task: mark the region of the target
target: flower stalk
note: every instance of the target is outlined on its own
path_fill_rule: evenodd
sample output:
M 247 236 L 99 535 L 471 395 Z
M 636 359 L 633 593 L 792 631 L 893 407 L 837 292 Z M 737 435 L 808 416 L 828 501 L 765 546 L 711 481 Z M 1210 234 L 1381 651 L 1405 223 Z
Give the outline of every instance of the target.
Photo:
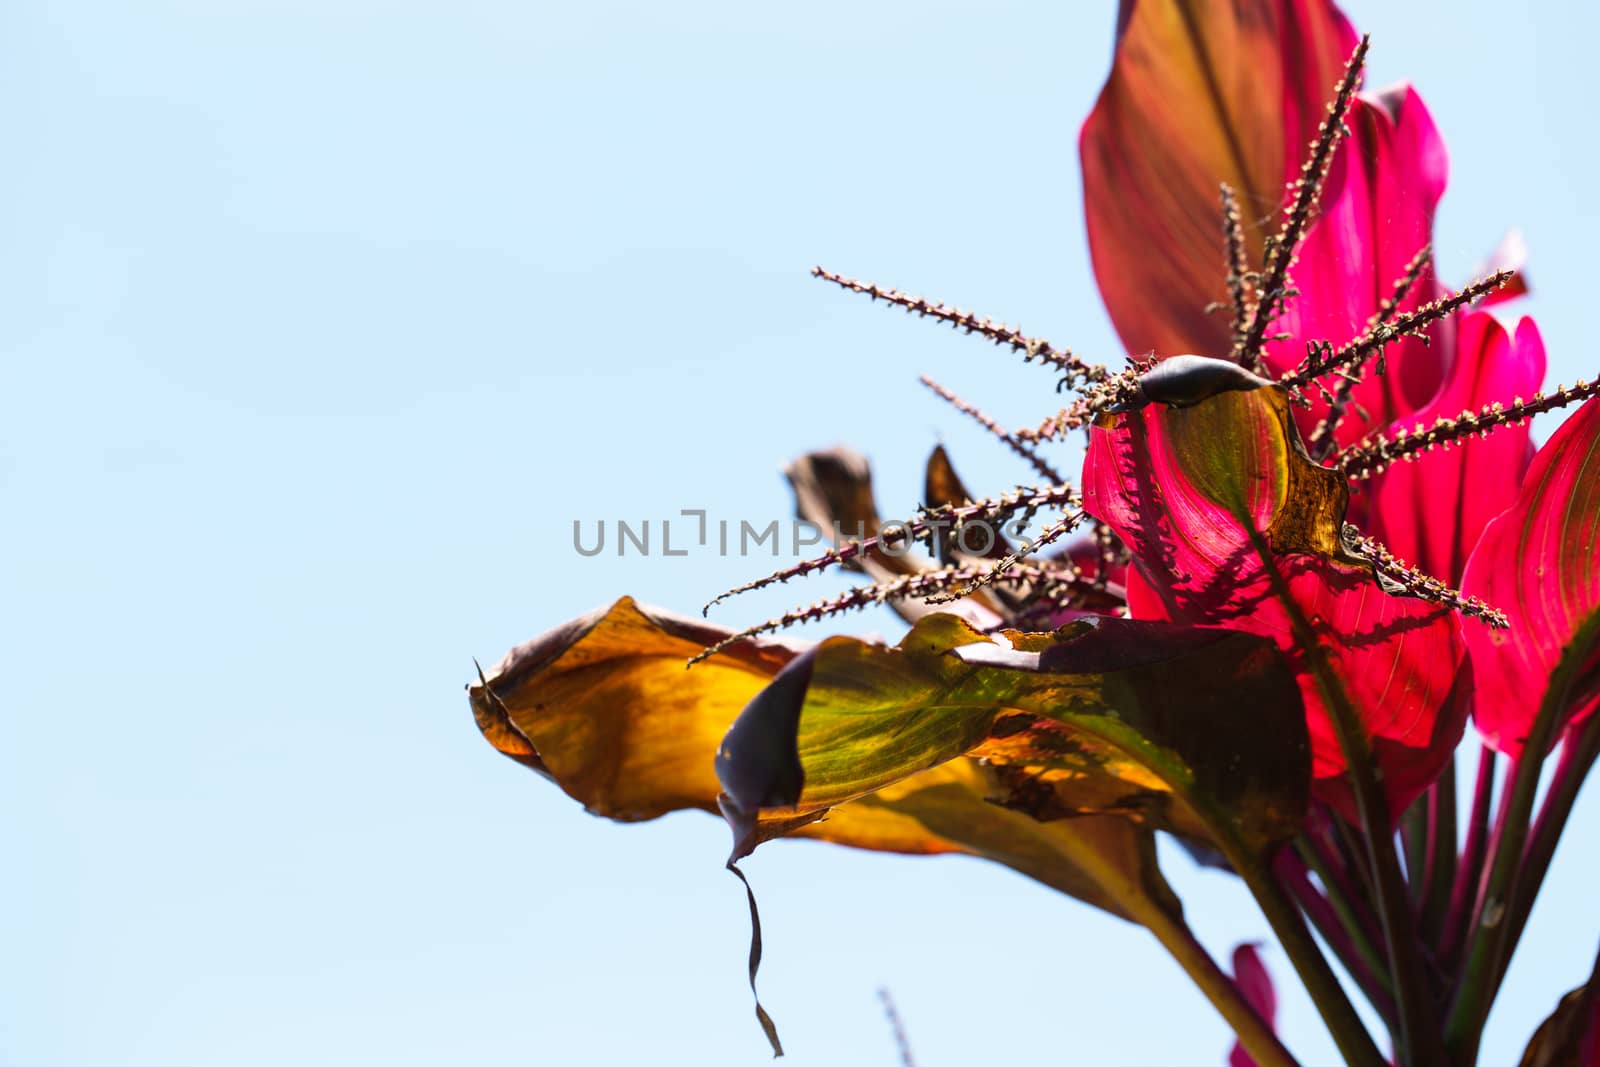
M 1362 825 L 1366 849 L 1365 857 L 1377 891 L 1376 900 L 1394 987 L 1400 1024 L 1397 1042 L 1401 1065 L 1442 1063 L 1435 1014 L 1422 966 L 1412 911 L 1394 847 L 1394 831 L 1388 812 L 1388 803 L 1376 775 L 1367 734 L 1326 657 L 1324 646 L 1286 584 L 1263 534 L 1250 527 L 1252 541 L 1272 584 L 1273 594 L 1286 613 L 1332 718 L 1348 767 L 1348 777 Z
M 1512 943 L 1506 919 L 1523 870 L 1524 854 L 1544 759 L 1561 729 L 1574 689 L 1582 684 L 1586 661 L 1584 655 L 1566 655 L 1555 670 L 1520 754 L 1514 761 L 1489 850 L 1488 866 L 1477 896 L 1461 976 L 1444 1030 L 1451 1063 L 1466 1065 L 1474 1063 L 1482 1031 Z M 1581 651 L 1588 648 L 1600 633 L 1600 613 L 1595 613 L 1582 626 L 1570 646 Z

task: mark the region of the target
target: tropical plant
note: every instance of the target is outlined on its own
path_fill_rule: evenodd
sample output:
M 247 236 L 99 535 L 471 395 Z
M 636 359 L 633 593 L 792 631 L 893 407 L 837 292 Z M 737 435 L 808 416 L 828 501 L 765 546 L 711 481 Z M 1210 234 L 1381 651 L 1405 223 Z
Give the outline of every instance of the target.
M 835 534 L 831 549 L 715 599 L 837 567 L 866 575 L 868 584 L 737 632 L 622 600 L 517 648 L 469 690 L 478 725 L 496 749 L 544 774 L 597 815 L 632 822 L 691 807 L 722 814 L 735 834 L 730 866 L 766 840 L 797 835 L 880 851 L 984 856 L 1150 930 L 1239 1035 L 1233 1063 L 1295 1064 L 1273 1030 L 1272 988 L 1253 946 L 1240 946 L 1230 975 L 1199 945 L 1157 863 L 1156 834 L 1171 834 L 1247 886 L 1349 1064 L 1390 1062 L 1352 1005 L 1352 989 L 1375 1009 L 1401 1065 L 1469 1064 L 1600 736 L 1600 386 L 1587 382 L 1542 393 L 1544 346 L 1531 319 L 1505 326 L 1495 306 L 1526 289 L 1512 245 L 1500 250 L 1484 277 L 1454 290 L 1435 278 L 1430 253 L 1432 216 L 1446 179 L 1443 143 L 1414 89 L 1360 90 L 1368 43 L 1327 0 L 1124 0 L 1113 70 L 1080 138 L 1090 247 L 1103 298 L 1131 359 L 1118 371 L 965 311 L 821 270 L 818 278 L 1004 345 L 1051 369 L 1071 401 L 1034 427 L 1010 432 L 936 382 L 925 382 L 1033 467 L 1038 483 L 985 498 L 967 492 L 942 448 L 929 459 L 924 508 L 911 523 L 881 524 L 864 459 L 844 449 L 805 455 L 788 469 L 800 516 Z M 1600 977 L 1567 997 L 1530 1045 L 1525 1064 L 1599 1063 Z M 884 602 L 912 624 L 895 646 L 837 636 L 804 646 L 768 633 Z M 1470 719 L 1485 744 L 1466 810 L 1457 810 L 1457 750 Z M 1049 450 L 1081 434 L 1087 449 L 1079 478 L 1059 475 Z M 1529 418 L 1582 404 L 1535 454 Z M 1038 535 L 1016 542 L 1020 522 L 1049 517 Z M 756 1008 L 776 1052 L 777 1028 Z

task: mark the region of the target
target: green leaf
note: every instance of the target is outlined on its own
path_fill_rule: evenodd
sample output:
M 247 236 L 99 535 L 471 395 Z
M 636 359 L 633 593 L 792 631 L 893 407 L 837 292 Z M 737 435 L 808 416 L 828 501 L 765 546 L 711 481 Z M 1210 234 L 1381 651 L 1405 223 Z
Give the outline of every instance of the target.
M 865 798 L 955 759 L 980 759 L 998 788 L 995 801 L 1043 820 L 1110 814 L 1212 843 L 1232 856 L 1258 856 L 1297 831 L 1305 812 L 1309 786 L 1309 746 L 1298 686 L 1270 640 L 1240 633 L 1110 619 L 1083 620 L 1052 634 L 983 635 L 952 615 L 927 616 L 894 648 L 846 638 L 831 638 L 798 658 L 746 708 L 723 742 L 718 758 L 723 807 L 744 852 L 798 820 Z

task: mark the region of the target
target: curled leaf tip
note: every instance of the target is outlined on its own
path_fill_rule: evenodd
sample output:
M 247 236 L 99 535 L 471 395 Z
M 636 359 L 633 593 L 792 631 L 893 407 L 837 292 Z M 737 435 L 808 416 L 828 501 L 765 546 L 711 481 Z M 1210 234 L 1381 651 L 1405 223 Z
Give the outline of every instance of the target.
M 775 1023 L 760 1001 L 756 986 L 756 979 L 762 955 L 762 936 L 758 909 L 753 890 L 747 878 L 731 858 L 725 866 L 744 886 L 747 896 L 751 922 L 751 941 L 748 967 L 750 988 L 755 999 L 755 1015 L 773 1051 L 774 1059 L 781 1058 L 784 1054 Z

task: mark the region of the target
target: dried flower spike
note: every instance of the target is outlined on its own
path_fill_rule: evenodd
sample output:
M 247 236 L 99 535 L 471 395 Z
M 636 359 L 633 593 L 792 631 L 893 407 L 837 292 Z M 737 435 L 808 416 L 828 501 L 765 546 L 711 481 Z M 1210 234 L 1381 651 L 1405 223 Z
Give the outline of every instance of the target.
M 1313 458 L 1324 460 L 1336 446 L 1336 432 L 1350 406 L 1354 388 L 1360 381 L 1365 360 L 1358 360 L 1346 371 L 1342 371 L 1327 413 L 1314 430 L 1308 446 Z M 1368 324 L 1368 330 L 1381 323 L 1390 322 L 1432 260 L 1432 243 L 1425 245 L 1415 254 L 1394 286 L 1393 292 L 1381 305 Z
M 1342 541 L 1346 549 L 1371 563 L 1381 586 L 1392 595 L 1410 595 L 1449 607 L 1465 617 L 1478 618 L 1493 629 L 1510 629 L 1506 614 L 1475 597 L 1466 596 L 1437 578 L 1425 574 L 1393 556 L 1386 547 L 1370 538 L 1360 535 L 1356 527 L 1347 523 L 1342 530 Z
M 741 641 L 799 624 L 862 609 L 888 601 L 928 596 L 948 588 L 974 580 L 987 568 L 979 566 L 962 566 L 930 571 L 904 576 L 888 581 L 853 588 L 840 595 L 818 601 L 808 606 L 795 609 L 734 634 L 705 649 L 686 662 L 691 667 Z M 1027 577 L 1019 575 L 1014 581 Z
M 929 604 L 949 603 L 968 596 L 989 584 L 999 580 L 1026 557 L 1057 540 L 1075 528 L 1088 517 L 1079 509 L 1069 513 L 1042 532 L 1038 538 L 1026 542 L 1016 550 L 1000 560 L 990 569 L 958 589 L 926 598 Z
M 1067 480 L 1060 474 L 1032 447 L 999 425 L 983 411 L 965 400 L 929 376 L 923 374 L 919 381 L 942 399 L 978 423 L 1014 453 L 1029 463 L 1041 477 L 1054 484 L 1064 484 Z
M 1259 363 L 1270 323 L 1277 317 L 1288 294 L 1286 287 L 1289 270 L 1326 181 L 1335 148 L 1347 130 L 1344 119 L 1362 72 L 1370 41 L 1364 34 L 1347 62 L 1343 76 L 1294 187 L 1295 197 L 1288 209 L 1280 232 L 1270 239 L 1264 256 L 1263 277 L 1257 293 L 1257 305 L 1243 342 L 1239 347 L 1241 362 L 1248 369 Z
M 1381 351 L 1387 344 L 1406 336 L 1418 335 L 1429 326 L 1447 316 L 1457 309 L 1506 284 L 1517 273 L 1507 268 L 1470 284 L 1457 293 L 1396 317 L 1390 322 L 1377 322 L 1361 335 L 1336 350 L 1318 347 L 1319 355 L 1303 362 L 1283 384 L 1291 389 L 1304 387 L 1314 379 L 1339 370 Z
M 1451 444 L 1472 435 L 1485 436 L 1501 427 L 1518 423 L 1544 412 L 1561 408 L 1600 394 L 1600 378 L 1592 382 L 1577 381 L 1573 386 L 1562 386 L 1548 394 L 1538 393 L 1530 400 L 1516 399 L 1510 406 L 1497 402 L 1485 405 L 1476 412 L 1465 411 L 1453 419 L 1440 418 L 1429 428 L 1418 424 L 1410 431 L 1400 427 L 1392 436 L 1375 435 L 1341 452 L 1336 459 L 1337 464 L 1351 478 L 1364 478 L 1380 472 L 1393 462 L 1414 459 L 1418 454 Z
M 1012 349 L 1023 353 L 1025 362 L 1038 361 L 1058 368 L 1071 383 L 1101 381 L 1110 374 L 1104 366 L 1084 362 L 1068 349 L 1057 348 L 1045 340 L 1032 338 L 1006 325 L 975 314 L 896 290 L 854 280 L 816 266 L 811 272 L 814 277 L 830 282 L 850 291 L 865 294 L 875 300 L 881 299 L 906 311 L 947 323 L 953 328 L 981 335 L 998 345 L 1009 345 Z
M 722 593 L 705 604 L 701 614 L 707 615 L 711 607 L 734 596 L 788 581 L 855 559 L 874 548 L 904 548 L 929 535 L 942 525 L 954 526 L 979 520 L 1001 522 L 1020 512 L 1028 513 L 1046 507 L 1080 507 L 1082 499 L 1070 485 L 1060 484 L 1048 488 L 1022 487 L 1000 496 L 966 504 L 923 508 L 919 517 L 904 523 L 884 524 L 877 536 L 847 542 L 824 553 Z
M 1233 353 L 1235 362 L 1243 360 L 1249 322 L 1254 312 L 1253 287 L 1245 249 L 1245 236 L 1236 193 L 1225 181 L 1221 186 L 1222 222 L 1225 242 L 1227 275 L 1226 279 L 1232 316 Z

